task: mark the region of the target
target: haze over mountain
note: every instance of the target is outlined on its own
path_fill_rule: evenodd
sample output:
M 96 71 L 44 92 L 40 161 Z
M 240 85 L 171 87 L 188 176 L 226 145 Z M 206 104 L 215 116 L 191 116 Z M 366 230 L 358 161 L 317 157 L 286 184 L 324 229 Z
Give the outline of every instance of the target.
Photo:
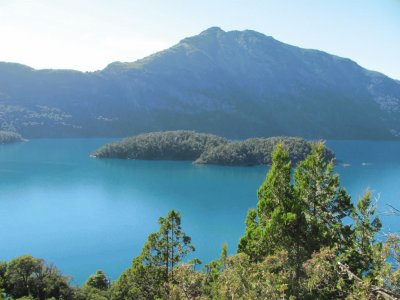
M 366 70 L 349 59 L 339 57 L 315 50 L 303 49 L 282 43 L 272 38 L 251 30 L 225 32 L 219 28 L 213 27 L 195 36 L 183 39 L 176 46 L 131 63 L 114 62 L 101 71 L 84 73 L 70 70 L 36 70 L 26 66 L 12 63 L 0 63 L 0 129 L 17 131 L 26 137 L 124 136 L 151 131 L 185 129 L 212 133 L 231 138 L 244 138 L 257 136 L 296 135 L 308 138 L 343 139 L 395 139 L 400 135 L 400 82 L 379 73 Z

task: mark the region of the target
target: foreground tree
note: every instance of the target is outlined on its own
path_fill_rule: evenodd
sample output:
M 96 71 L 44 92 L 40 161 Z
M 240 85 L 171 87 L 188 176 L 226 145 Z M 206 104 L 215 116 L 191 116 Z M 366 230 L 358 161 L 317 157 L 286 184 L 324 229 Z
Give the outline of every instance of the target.
M 105 291 L 106 290 L 110 287 L 110 282 L 102 270 L 98 270 L 95 274 L 89 277 L 85 284 L 87 286 L 101 290 Z
M 0 261 L 0 300 L 2 300 L 4 299 L 4 295 L 6 286 L 6 279 L 7 263 L 2 261 Z
M 35 284 L 42 270 L 43 266 L 43 261 L 35 258 L 30 255 L 26 255 L 12 260 L 8 263 L 6 275 L 7 284 L 9 292 L 13 297 L 18 298 L 24 296 L 32 296 L 36 288 Z
M 90 276 L 80 289 L 76 289 L 75 293 L 74 300 L 111 300 L 111 285 L 110 281 L 106 276 L 104 272 L 99 269 L 96 273 Z
M 382 250 L 383 243 L 376 241 L 376 235 L 380 230 L 382 226 L 380 219 L 376 215 L 376 205 L 373 204 L 371 198 L 371 194 L 368 190 L 362 198 L 358 200 L 357 204 L 352 214 L 352 217 L 354 221 L 354 230 L 351 241 L 352 245 L 348 254 L 347 263 L 355 273 L 359 276 L 365 275 L 373 269 L 374 261 L 374 257 L 376 253 Z
M 114 290 L 115 299 L 130 299 L 140 296 L 149 299 L 160 297 L 167 297 L 170 291 L 171 285 L 175 283 L 175 277 L 174 272 L 177 265 L 181 262 L 186 255 L 195 250 L 194 246 L 191 243 L 191 238 L 184 233 L 181 226 L 181 218 L 178 212 L 173 210 L 168 213 L 166 218 L 160 218 L 158 222 L 160 225 L 160 230 L 156 233 L 149 234 L 148 240 L 145 244 L 140 255 L 134 259 L 132 268 L 124 272 L 116 284 Z
M 217 283 L 217 288 L 212 298 L 213 299 L 286 299 L 288 291 L 291 274 L 290 266 L 288 263 L 288 256 L 286 251 L 276 252 L 276 255 L 267 256 L 264 260 L 256 263 L 252 262 L 247 254 L 241 253 L 226 258 L 226 267 L 219 277 Z
M 300 282 L 304 272 L 303 267 L 304 262 L 311 258 L 312 254 L 324 247 L 333 247 L 339 245 L 349 245 L 352 231 L 349 225 L 344 225 L 343 220 L 351 215 L 352 209 L 350 198 L 340 186 L 338 176 L 333 173 L 333 161 L 326 162 L 326 151 L 323 143 L 314 143 L 311 154 L 298 164 L 294 171 L 293 184 L 291 180 L 291 166 L 287 152 L 282 145 L 277 145 L 273 154 L 271 167 L 264 182 L 258 192 L 258 199 L 257 210 L 250 210 L 246 222 L 246 231 L 238 246 L 238 252 L 248 254 L 251 261 L 260 262 L 268 256 L 273 255 L 281 251 L 288 251 L 288 263 L 293 269 L 293 277 L 290 283 L 291 292 L 296 296 L 300 296 Z
M 351 216 L 353 209 L 353 205 L 351 204 L 350 197 L 340 185 L 338 175 L 333 173 L 333 161 L 326 162 L 325 157 L 325 148 L 323 143 L 320 142 L 313 145 L 311 154 L 297 166 L 294 173 L 294 186 L 296 199 L 301 203 L 302 209 L 302 213 L 306 222 L 304 229 L 306 230 L 301 236 L 306 251 L 305 256 L 310 259 L 311 254 L 323 247 L 348 247 L 352 233 L 351 226 L 344 224 L 344 219 Z
M 219 283 L 218 283 L 220 275 L 223 273 L 227 266 L 227 256 L 228 258 L 227 252 L 228 247 L 227 243 L 223 243 L 222 250 L 219 259 L 212 261 L 204 266 L 205 273 L 206 275 L 202 289 L 202 294 L 203 294 L 211 298 L 218 298 Z
M 34 299 L 48 299 L 53 297 L 57 299 L 74 299 L 74 293 L 68 283 L 68 278 L 61 275 L 59 271 L 53 266 L 45 264 L 43 260 L 35 258 L 30 255 L 25 255 L 12 260 L 8 263 L 3 285 L 6 294 L 12 296 L 13 298 L 30 297 Z
M 171 288 L 170 297 L 172 299 L 199 299 L 203 293 L 206 277 L 206 273 L 195 271 L 195 266 L 196 262 L 192 261 L 187 264 L 183 264 L 176 267 L 175 272 L 175 281 Z
M 257 262 L 263 260 L 266 256 L 282 249 L 287 249 L 290 242 L 290 237 L 293 231 L 297 216 L 294 210 L 293 188 L 290 182 L 291 166 L 289 159 L 288 152 L 283 148 L 282 144 L 278 144 L 272 155 L 272 166 L 258 192 L 258 199 L 257 210 L 250 210 L 246 220 L 246 229 L 245 234 L 239 242 L 238 251 L 245 253 L 249 256 L 251 261 Z
M 152 234 L 150 236 L 140 259 L 141 259 L 142 263 L 160 266 L 164 268 L 165 274 L 165 278 L 167 282 L 174 280 L 174 267 L 189 253 L 194 251 L 195 249 L 193 245 L 191 245 L 191 238 L 182 231 L 181 224 L 181 218 L 179 213 L 171 210 L 166 218 L 160 218 L 158 222 L 160 225 L 160 229 L 158 233 Z

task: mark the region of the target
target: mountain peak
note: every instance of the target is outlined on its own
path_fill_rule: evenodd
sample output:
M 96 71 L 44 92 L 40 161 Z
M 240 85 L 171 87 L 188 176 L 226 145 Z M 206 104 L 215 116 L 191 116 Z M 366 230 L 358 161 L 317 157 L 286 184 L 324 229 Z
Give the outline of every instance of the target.
M 204 35 L 217 34 L 225 33 L 226 32 L 219 27 L 215 26 L 213 27 L 211 27 L 201 32 L 200 35 Z
M 131 63 L 115 62 L 102 71 L 84 74 L 61 71 L 40 70 L 33 72 L 17 65 L 0 64 L 0 116 L 2 129 L 14 128 L 27 137 L 72 136 L 118 136 L 150 131 L 185 129 L 209 132 L 233 138 L 245 138 L 257 136 L 290 135 L 304 136 L 308 138 L 348 139 L 400 139 L 400 84 L 380 74 L 366 71 L 350 60 L 337 57 L 321 51 L 300 48 L 286 44 L 253 30 L 241 30 L 225 31 L 218 27 L 212 27 L 196 35 L 185 39 L 170 48 Z

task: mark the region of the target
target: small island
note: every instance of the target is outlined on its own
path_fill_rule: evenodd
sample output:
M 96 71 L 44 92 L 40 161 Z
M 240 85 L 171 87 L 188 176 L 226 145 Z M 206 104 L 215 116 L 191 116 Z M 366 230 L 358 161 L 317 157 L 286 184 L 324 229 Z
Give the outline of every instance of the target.
M 15 132 L 11 131 L 4 131 L 0 130 L 0 144 L 11 144 L 21 142 L 23 141 L 23 139 L 21 135 Z
M 146 133 L 124 139 L 120 141 L 104 145 L 92 153 L 91 156 L 97 158 L 111 158 L 141 160 L 181 160 L 192 161 L 196 164 L 209 164 L 233 166 L 246 166 L 267 165 L 271 163 L 271 155 L 275 146 L 279 143 L 282 143 L 289 153 L 290 160 L 295 164 L 305 158 L 311 151 L 312 142 L 306 140 L 302 138 L 294 137 L 251 138 L 244 141 L 231 141 L 215 135 L 190 131 L 179 130 L 175 131 L 156 132 Z M 325 160 L 335 159 L 332 150 L 326 149 L 325 154 Z
M 142 134 L 124 139 L 118 142 L 107 144 L 92 153 L 91 156 L 98 158 L 116 158 L 125 159 L 148 160 L 184 160 L 195 161 L 207 149 L 228 143 L 228 140 L 211 134 L 199 133 L 192 131 L 186 131 L 180 130 L 176 131 L 154 132 Z

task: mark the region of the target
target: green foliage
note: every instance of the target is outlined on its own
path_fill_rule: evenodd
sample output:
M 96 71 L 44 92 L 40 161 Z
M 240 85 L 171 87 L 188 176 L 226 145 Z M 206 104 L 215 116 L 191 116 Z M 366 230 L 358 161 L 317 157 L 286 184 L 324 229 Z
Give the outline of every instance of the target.
M 126 271 L 115 284 L 114 291 L 115 299 L 132 299 L 128 297 L 143 297 L 147 299 L 151 298 L 164 297 L 170 293 L 172 285 L 176 283 L 175 274 L 175 269 L 186 255 L 195 250 L 194 246 L 191 245 L 191 238 L 182 231 L 180 214 L 172 210 L 168 214 L 166 218 L 160 218 L 158 222 L 160 225 L 160 230 L 156 233 L 149 234 L 148 240 L 145 244 L 140 255 L 134 259 L 132 268 Z
M 377 285 L 383 286 L 392 291 L 396 294 L 400 296 L 400 236 L 397 234 L 390 234 L 383 245 L 382 249 L 378 248 L 379 249 L 375 248 L 373 266 L 372 264 L 373 271 L 371 272 L 374 276 L 374 280 Z
M 288 152 L 282 144 L 278 144 L 272 155 L 272 165 L 264 182 L 258 192 L 258 199 L 257 210 L 250 210 L 246 222 L 246 230 L 238 246 L 238 252 L 246 253 L 252 261 L 259 262 L 269 255 L 273 255 L 279 251 L 288 251 L 290 265 L 295 269 L 290 284 L 290 291 L 299 297 L 300 290 L 300 281 L 303 274 L 303 263 L 309 259 L 314 252 L 318 251 L 323 247 L 333 247 L 348 244 L 351 232 L 350 226 L 343 224 L 343 219 L 351 215 L 352 207 L 349 196 L 340 188 L 338 176 L 333 174 L 333 161 L 327 162 L 325 147 L 321 142 L 312 145 L 311 154 L 298 164 L 294 171 L 293 184 L 291 180 L 291 165 Z
M 260 261 L 269 255 L 288 246 L 289 239 L 296 221 L 296 215 L 293 209 L 293 189 L 290 183 L 291 164 L 288 157 L 288 152 L 283 148 L 282 143 L 278 145 L 273 153 L 272 164 L 271 168 L 264 182 L 258 190 L 258 199 L 257 210 L 250 210 L 246 220 L 246 231 L 244 236 L 240 241 L 238 247 L 238 252 L 246 253 L 252 261 Z
M 393 264 L 388 261 L 399 261 L 400 239 L 391 238 L 383 245 L 374 238 L 381 228 L 381 223 L 375 215 L 376 207 L 371 201 L 371 195 L 368 191 L 357 203 L 355 208 L 351 203 L 350 198 L 340 185 L 338 175 L 333 174 L 333 161 L 326 161 L 324 144 L 317 143 L 312 146 L 311 154 L 298 164 L 292 174 L 287 152 L 282 145 L 278 145 L 273 154 L 271 167 L 264 182 L 259 190 L 257 210 L 250 210 L 246 222 L 246 230 L 238 246 L 238 252 L 247 254 L 252 265 L 262 262 L 267 257 L 275 255 L 281 251 L 286 251 L 288 255 L 286 277 L 288 284 L 287 294 L 301 299 L 381 299 L 383 294 L 385 298 L 394 299 L 398 297 L 400 272 L 392 270 Z
M 109 290 L 101 290 L 88 286 L 83 286 L 83 287 L 79 289 L 76 291 L 73 299 L 80 300 L 108 300 L 112 299 L 111 296 L 111 291 Z
M 220 261 L 222 271 L 223 270 L 224 270 L 226 266 L 226 260 L 228 255 L 227 254 L 228 248 L 228 244 L 226 243 L 224 243 L 222 247 L 222 248 L 219 261 Z
M 194 163 L 207 164 L 232 165 L 242 165 L 246 166 L 272 164 L 271 155 L 275 147 L 279 144 L 283 144 L 289 153 L 289 157 L 292 163 L 296 163 L 304 159 L 311 151 L 311 143 L 301 138 L 289 137 L 273 137 L 269 138 L 254 138 L 239 142 L 232 142 L 219 145 L 215 147 L 208 147 Z M 326 149 L 325 158 L 328 160 L 332 159 L 334 156 L 330 150 Z
M 193 263 L 183 264 L 176 267 L 174 274 L 175 279 L 173 284 L 170 289 L 169 298 L 172 299 L 198 299 L 202 294 L 204 283 L 206 276 L 204 273 L 195 271 Z
M 339 269 L 338 264 L 339 260 L 336 249 L 330 248 L 321 248 L 319 251 L 312 254 L 311 258 L 304 263 L 305 276 L 302 280 L 304 298 L 309 299 L 342 299 L 348 291 L 348 287 L 346 287 L 346 283 Z
M 6 262 L 0 261 L 0 290 L 5 288 L 6 286 L 6 278 L 7 264 Z
M 18 298 L 24 296 L 31 296 L 34 290 L 34 285 L 36 280 L 39 276 L 38 275 L 42 271 L 43 263 L 41 260 L 34 258 L 30 255 L 27 255 L 11 260 L 8 265 L 6 274 L 7 282 L 10 292 L 13 297 Z
M 289 279 L 292 276 L 290 268 L 287 262 L 288 258 L 286 252 L 278 252 L 273 256 L 268 256 L 262 261 L 256 263 L 252 263 L 249 257 L 243 253 L 228 257 L 226 261 L 226 268 L 218 279 L 218 288 L 215 290 L 216 294 L 211 298 L 220 299 L 284 299 L 287 294 Z
M 160 218 L 158 222 L 160 226 L 159 232 L 151 234 L 148 238 L 148 241 L 145 245 L 141 255 L 137 258 L 137 262 L 146 265 L 157 266 L 164 268 L 166 282 L 174 281 L 174 267 L 189 253 L 195 250 L 194 246 L 191 245 L 191 238 L 182 231 L 180 214 L 172 209 L 166 218 Z
M 112 299 L 119 300 L 142 299 L 151 299 L 164 298 L 167 296 L 166 289 L 164 285 L 165 281 L 165 273 L 162 267 L 158 266 L 146 265 L 140 264 L 135 261 L 132 267 L 126 270 L 115 283 L 112 288 Z
M 43 260 L 35 258 L 30 255 L 24 255 L 10 261 L 7 265 L 7 270 L 5 274 L 5 293 L 15 298 L 28 297 L 32 297 L 35 299 L 48 299 L 52 297 L 56 298 L 73 299 L 73 293 L 68 284 L 68 279 L 60 274 L 56 268 L 45 264 Z
M 324 159 L 325 155 L 325 148 L 323 143 L 315 143 L 312 148 L 312 153 L 306 159 L 299 163 L 294 172 L 294 189 L 297 200 L 301 203 L 302 209 L 302 213 L 306 222 L 305 231 L 301 237 L 304 242 L 307 257 L 322 247 L 334 247 L 339 245 L 348 246 L 349 240 L 351 233 L 350 225 L 346 225 L 342 222 L 346 217 L 350 217 L 353 209 L 349 196 L 344 189 L 340 187 L 338 174 L 333 174 L 333 161 L 328 162 Z
M 85 285 L 101 290 L 107 290 L 110 286 L 110 282 L 107 278 L 103 271 L 99 270 L 95 272 L 95 274 L 89 277 L 85 284 Z
M 288 151 L 290 159 L 294 164 L 305 158 L 311 151 L 311 143 L 301 138 L 284 137 L 262 138 L 256 138 L 250 139 L 240 142 L 231 142 L 218 136 L 190 131 L 167 131 L 165 132 L 155 132 L 143 134 L 128 138 L 121 141 L 105 145 L 92 153 L 92 156 L 100 158 L 115 158 L 149 160 L 190 160 L 197 164 L 211 164 L 244 166 L 256 165 L 271 164 L 271 155 L 275 146 L 281 142 Z M 333 159 L 334 155 L 330 150 L 325 149 L 324 158 L 327 160 Z
M 213 147 L 228 142 L 224 139 L 210 134 L 198 133 L 191 131 L 168 131 L 164 132 L 155 132 L 137 135 L 112 144 L 108 144 L 93 152 L 92 156 L 103 158 L 116 158 L 154 160 L 194 160 L 198 158 L 202 152 L 209 147 Z
M 246 227 L 244 236 L 240 240 L 238 246 L 238 253 L 245 253 L 249 256 L 252 261 L 260 261 L 266 254 L 267 249 L 264 248 L 265 234 L 264 229 L 259 225 L 257 217 L 257 211 L 254 209 L 250 209 L 247 215 L 245 223 Z
M 278 144 L 272 156 L 272 165 L 263 184 L 261 186 L 258 191 L 257 215 L 259 226 L 263 229 L 265 242 L 264 245 L 266 253 L 263 255 L 265 256 L 287 247 L 285 239 L 287 234 L 291 232 L 295 223 L 296 217 L 293 204 L 293 189 L 290 183 L 291 167 L 288 151 L 284 149 L 282 144 Z M 276 243 L 279 239 L 282 243 Z
M 219 259 L 212 261 L 204 266 L 204 270 L 206 274 L 202 290 L 203 290 L 203 294 L 213 297 L 218 294 L 218 281 L 220 274 L 226 269 L 227 253 L 227 247 L 228 247 L 227 243 L 223 243 L 221 254 Z
M 111 299 L 111 293 L 110 289 L 111 285 L 110 282 L 102 270 L 97 270 L 95 274 L 91 275 L 86 282 L 79 291 L 79 297 L 80 297 L 86 300 L 106 300 Z
M 351 268 L 359 277 L 367 274 L 373 270 L 374 260 L 374 253 L 379 252 L 382 247 L 382 243 L 375 241 L 375 236 L 380 230 L 382 226 L 380 219 L 376 215 L 376 205 L 373 205 L 371 198 L 371 192 L 367 191 L 362 198 L 358 200 L 353 212 L 352 217 L 354 221 L 354 232 L 351 239 L 352 245 L 348 257 L 347 262 Z

